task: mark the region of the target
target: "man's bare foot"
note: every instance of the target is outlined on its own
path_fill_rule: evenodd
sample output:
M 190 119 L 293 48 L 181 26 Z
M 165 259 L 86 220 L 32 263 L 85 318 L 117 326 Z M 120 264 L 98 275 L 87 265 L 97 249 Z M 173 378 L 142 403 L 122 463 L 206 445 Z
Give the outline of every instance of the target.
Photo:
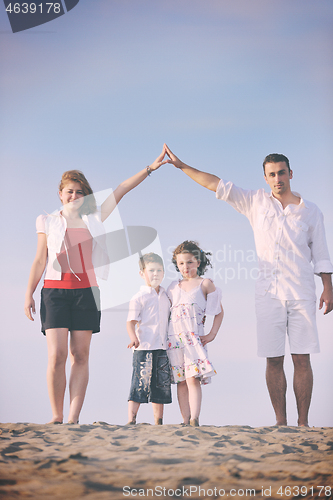
M 196 419 L 191 419 L 190 422 L 190 426 L 197 427 L 199 427 L 199 422 L 198 418 L 194 418 Z
M 163 425 L 163 421 L 162 418 L 155 418 L 155 425 Z
M 288 424 L 287 425 L 287 420 L 280 420 L 282 421 L 277 421 L 275 425 L 278 426 L 287 426 Z
M 59 424 L 62 424 L 63 422 L 64 421 L 53 420 L 49 422 L 48 421 L 47 425 L 50 424 L 57 424 L 55 425 Z

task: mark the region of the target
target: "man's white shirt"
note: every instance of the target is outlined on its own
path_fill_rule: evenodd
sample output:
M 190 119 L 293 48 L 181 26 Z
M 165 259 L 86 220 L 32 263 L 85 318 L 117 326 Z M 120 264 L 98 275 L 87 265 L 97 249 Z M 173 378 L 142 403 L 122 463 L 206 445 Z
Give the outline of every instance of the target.
M 333 267 L 331 263 L 327 246 L 322 213 L 314 203 L 305 200 L 297 193 L 292 193 L 300 198 L 300 205 L 290 204 L 284 209 L 282 205 L 274 196 L 261 189 L 255 191 L 239 188 L 229 181 L 225 181 L 221 179 L 216 190 L 216 197 L 227 202 L 239 212 L 245 215 L 249 220 L 253 229 L 259 265 L 259 275 L 256 284 L 256 294 L 264 295 L 268 292 L 274 297 L 284 300 L 316 300 L 315 291 L 314 274 L 327 273 L 333 273 Z

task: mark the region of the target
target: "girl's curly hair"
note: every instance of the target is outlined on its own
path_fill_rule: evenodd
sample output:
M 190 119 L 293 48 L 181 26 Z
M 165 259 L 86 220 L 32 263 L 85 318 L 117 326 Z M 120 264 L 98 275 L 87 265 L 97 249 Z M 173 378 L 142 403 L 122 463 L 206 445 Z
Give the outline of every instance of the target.
M 197 242 L 188 240 L 184 241 L 184 242 L 177 246 L 173 253 L 172 262 L 175 266 L 177 271 L 179 271 L 177 264 L 177 254 L 187 253 L 192 254 L 200 263 L 197 272 L 199 276 L 203 275 L 205 273 L 208 266 L 212 267 L 211 261 L 209 257 L 212 255 L 211 252 L 205 252 L 199 247 Z

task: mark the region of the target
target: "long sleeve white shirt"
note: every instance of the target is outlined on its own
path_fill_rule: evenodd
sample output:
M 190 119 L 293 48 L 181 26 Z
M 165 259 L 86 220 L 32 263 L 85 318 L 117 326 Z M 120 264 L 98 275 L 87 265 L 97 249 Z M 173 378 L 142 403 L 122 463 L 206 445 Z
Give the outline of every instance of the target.
M 289 204 L 284 210 L 281 203 L 271 194 L 262 189 L 255 191 L 239 188 L 229 181 L 225 181 L 221 179 L 216 190 L 216 197 L 227 202 L 234 208 L 248 218 L 253 229 L 259 264 L 259 274 L 256 286 L 256 293 L 263 296 L 268 292 L 274 297 L 284 300 L 316 300 L 315 291 L 314 274 L 332 273 L 333 269 L 328 252 L 322 213 L 314 203 L 305 200 L 297 193 L 292 193 L 301 198 L 299 205 Z

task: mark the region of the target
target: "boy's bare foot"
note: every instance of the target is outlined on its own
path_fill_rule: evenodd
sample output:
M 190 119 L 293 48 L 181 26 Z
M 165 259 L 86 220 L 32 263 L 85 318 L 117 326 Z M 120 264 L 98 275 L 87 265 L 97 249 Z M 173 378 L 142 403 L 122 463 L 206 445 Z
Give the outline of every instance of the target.
M 136 416 L 133 416 L 132 420 L 127 423 L 126 425 L 136 425 Z
M 62 421 L 53 420 L 49 422 L 48 421 L 47 425 L 50 424 L 61 424 L 64 422 Z
M 155 425 L 163 425 L 163 421 L 162 418 L 155 418 Z
M 190 426 L 197 427 L 199 427 L 199 422 L 197 418 L 193 419 L 191 419 L 190 422 Z

